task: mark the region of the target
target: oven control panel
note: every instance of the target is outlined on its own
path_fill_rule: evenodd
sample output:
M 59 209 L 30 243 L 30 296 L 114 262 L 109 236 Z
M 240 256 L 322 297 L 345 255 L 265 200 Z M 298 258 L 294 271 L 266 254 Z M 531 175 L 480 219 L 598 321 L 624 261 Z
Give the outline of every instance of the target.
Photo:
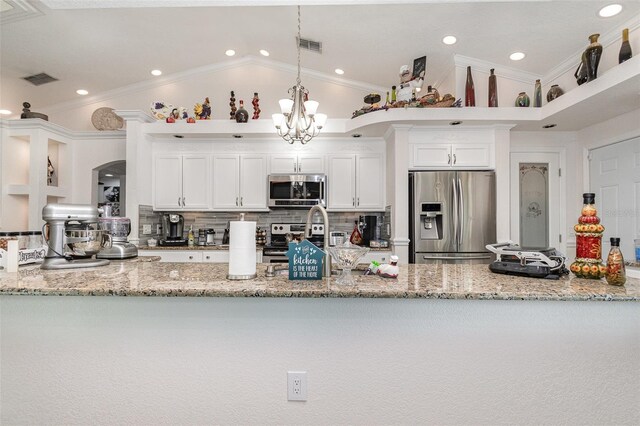
M 301 234 L 304 233 L 305 224 L 291 224 L 275 223 L 271 225 L 271 235 Z M 324 235 L 324 224 L 315 223 L 311 225 L 311 231 L 312 235 Z

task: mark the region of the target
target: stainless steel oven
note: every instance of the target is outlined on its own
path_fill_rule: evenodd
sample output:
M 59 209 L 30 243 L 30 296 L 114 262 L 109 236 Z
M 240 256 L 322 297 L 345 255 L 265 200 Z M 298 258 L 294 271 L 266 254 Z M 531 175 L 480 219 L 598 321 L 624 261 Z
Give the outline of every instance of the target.
M 289 208 L 296 207 L 304 208 L 319 204 L 326 207 L 326 176 L 322 174 L 308 175 L 300 174 L 294 175 L 269 175 L 269 207 L 285 207 Z
M 288 258 L 286 254 L 288 250 L 288 243 L 292 241 L 299 241 L 303 238 L 305 225 L 298 223 L 294 224 L 288 223 L 273 223 L 270 228 L 270 243 L 263 247 L 263 263 L 279 263 L 288 264 Z M 324 224 L 314 223 L 311 227 L 311 235 L 308 239 L 317 246 L 322 249 L 323 248 Z

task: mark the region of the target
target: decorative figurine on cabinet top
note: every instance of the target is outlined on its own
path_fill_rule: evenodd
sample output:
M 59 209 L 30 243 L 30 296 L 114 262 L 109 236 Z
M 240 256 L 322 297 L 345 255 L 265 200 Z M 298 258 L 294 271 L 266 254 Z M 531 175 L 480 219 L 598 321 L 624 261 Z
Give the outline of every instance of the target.
M 413 73 L 410 69 L 408 65 L 403 65 L 400 69 L 399 73 L 401 82 L 396 93 L 397 101 L 408 102 L 412 101 L 412 96 L 415 89 L 421 89 L 424 82 L 424 78 L 426 70 L 426 56 L 414 60 L 413 69 Z
M 42 119 L 43 120 L 48 121 L 48 116 L 44 114 L 30 111 L 31 104 L 28 102 L 23 102 L 23 111 L 21 115 L 21 119 L 38 118 Z
M 212 111 L 209 99 L 207 96 L 203 104 L 196 103 L 194 107 L 194 112 L 196 116 L 196 119 L 201 120 L 207 120 L 211 119 L 211 113 Z
M 520 92 L 518 96 L 515 101 L 515 106 L 518 107 L 529 107 L 530 105 L 530 99 L 526 92 Z
M 236 100 L 234 91 L 230 91 L 230 104 L 229 102 L 230 109 L 230 120 L 235 120 L 237 108 L 235 102 Z
M 257 92 L 254 92 L 254 96 L 252 100 L 252 104 L 254 110 L 252 118 L 254 120 L 259 119 L 260 113 L 261 111 L 259 107 L 259 97 Z

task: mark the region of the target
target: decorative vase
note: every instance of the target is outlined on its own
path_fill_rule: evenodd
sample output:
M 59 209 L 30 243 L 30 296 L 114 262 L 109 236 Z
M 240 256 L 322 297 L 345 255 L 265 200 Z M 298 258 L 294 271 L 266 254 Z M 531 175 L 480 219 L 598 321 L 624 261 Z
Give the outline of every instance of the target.
M 236 118 L 236 113 L 237 109 L 235 103 L 236 99 L 235 96 L 234 91 L 231 91 L 230 94 L 230 104 L 229 102 L 230 108 L 230 120 L 235 120 Z
M 608 284 L 612 285 L 621 286 L 625 284 L 626 280 L 626 274 L 624 260 L 619 247 L 620 243 L 620 238 L 616 237 L 610 237 L 611 248 L 607 258 L 606 273 L 605 278 Z
M 577 277 L 584 278 L 600 279 L 605 276 L 607 269 L 602 263 L 602 235 L 605 229 L 600 223 L 595 206 L 595 193 L 585 193 L 583 196 L 583 205 L 578 222 L 574 227 L 576 235 L 576 252 L 575 261 L 571 264 L 570 269 Z
M 467 68 L 467 76 L 465 90 L 465 106 L 470 107 L 475 107 L 475 92 L 473 80 L 471 72 L 471 68 L 469 65 Z
M 564 94 L 563 90 L 557 85 L 552 85 L 548 92 L 547 93 L 546 98 L 548 102 L 550 102 L 560 96 Z
M 520 92 L 518 96 L 515 101 L 515 106 L 518 107 L 529 107 L 530 105 L 530 99 L 526 92 Z
M 574 76 L 578 85 L 582 85 L 584 83 L 588 81 L 587 69 L 586 64 L 586 57 L 585 52 L 583 52 L 580 63 L 574 74 Z
M 254 91 L 254 96 L 252 100 L 253 110 L 254 110 L 252 118 L 254 120 L 259 119 L 259 116 L 261 111 L 259 107 L 259 100 L 258 93 Z
M 631 47 L 629 41 L 629 32 L 628 28 L 624 28 L 622 34 L 622 42 L 621 47 L 619 53 L 619 64 L 624 62 L 632 57 L 632 52 Z
M 488 107 L 498 107 L 497 84 L 496 76 L 494 73 L 494 69 L 491 69 L 489 78 L 488 87 Z
M 247 111 L 244 107 L 244 103 L 241 99 L 239 102 L 239 107 L 235 114 L 235 119 L 237 123 L 247 123 L 249 115 Z
M 591 43 L 585 51 L 585 56 L 586 60 L 585 62 L 587 73 L 587 82 L 597 79 L 597 72 L 603 49 L 601 44 L 598 41 L 599 34 L 592 34 L 589 38 Z
M 542 105 L 542 97 L 541 84 L 540 79 L 537 79 L 535 83 L 534 94 L 534 101 L 533 106 L 536 107 L 541 107 Z

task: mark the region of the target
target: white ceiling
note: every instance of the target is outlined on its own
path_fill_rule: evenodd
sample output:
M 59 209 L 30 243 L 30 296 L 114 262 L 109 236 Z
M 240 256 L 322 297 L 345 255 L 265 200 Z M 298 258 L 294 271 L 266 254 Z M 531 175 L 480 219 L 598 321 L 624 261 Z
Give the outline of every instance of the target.
M 77 99 L 76 89 L 85 88 L 93 95 L 143 81 L 152 80 L 150 69 L 162 69 L 165 75 L 226 61 L 225 50 L 234 49 L 238 57 L 258 55 L 260 49 L 267 49 L 274 61 L 295 65 L 296 3 L 302 4 L 302 37 L 323 42 L 323 54 L 303 52 L 302 67 L 335 76 L 334 68 L 346 70 L 343 78 L 385 88 L 398 83 L 398 68 L 420 56 L 427 55 L 427 84 L 438 82 L 453 69 L 453 55 L 458 54 L 544 76 L 569 57 L 576 56 L 588 45 L 588 35 L 595 33 L 618 35 L 623 27 L 640 24 L 640 0 L 616 1 L 624 6 L 622 13 L 612 18 L 598 18 L 597 13 L 609 0 L 555 1 L 457 1 L 336 1 L 325 2 L 313 1 L 243 1 L 79 0 L 3 0 L 14 6 L 34 9 L 17 19 L 4 19 L 0 31 L 0 108 L 19 114 L 22 102 L 28 100 L 34 110 Z M 37 87 L 20 78 L 45 71 L 60 81 Z M 509 61 L 508 55 L 516 51 L 526 52 L 526 58 L 518 62 Z M 446 46 L 440 40 L 450 33 L 458 38 L 458 44 Z

